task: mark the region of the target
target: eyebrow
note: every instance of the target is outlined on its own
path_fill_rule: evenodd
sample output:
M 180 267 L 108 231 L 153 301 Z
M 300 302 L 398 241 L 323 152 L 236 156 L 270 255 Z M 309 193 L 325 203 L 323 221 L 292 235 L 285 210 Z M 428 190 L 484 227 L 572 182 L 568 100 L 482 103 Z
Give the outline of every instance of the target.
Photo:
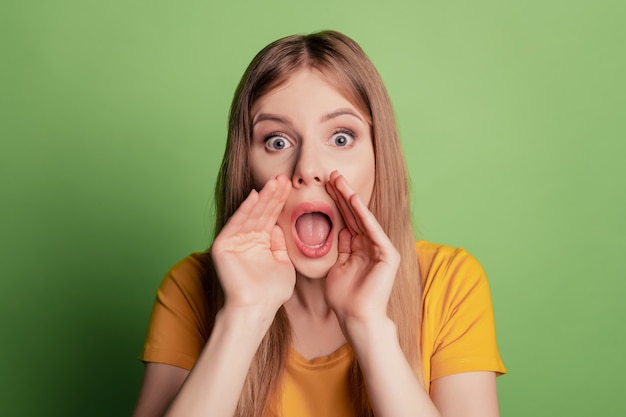
M 321 117 L 320 121 L 323 122 L 330 120 L 343 115 L 349 115 L 354 117 L 358 119 L 362 122 L 366 124 L 367 124 L 360 115 L 351 109 L 349 108 L 342 108 L 336 110 Z
M 341 108 L 324 115 L 320 118 L 320 122 L 326 122 L 333 119 L 344 115 L 348 115 L 352 116 L 356 118 L 365 124 L 367 124 L 359 114 L 349 108 Z M 252 125 L 253 127 L 260 122 L 265 121 L 274 121 L 286 125 L 292 125 L 291 119 L 287 117 L 269 113 L 261 113 L 254 120 Z
M 281 123 L 281 124 L 290 125 L 292 124 L 290 119 L 289 118 L 273 114 L 266 113 L 262 113 L 257 116 L 253 122 L 252 126 L 254 127 L 256 124 L 260 122 L 269 120 L 270 121 L 275 121 Z

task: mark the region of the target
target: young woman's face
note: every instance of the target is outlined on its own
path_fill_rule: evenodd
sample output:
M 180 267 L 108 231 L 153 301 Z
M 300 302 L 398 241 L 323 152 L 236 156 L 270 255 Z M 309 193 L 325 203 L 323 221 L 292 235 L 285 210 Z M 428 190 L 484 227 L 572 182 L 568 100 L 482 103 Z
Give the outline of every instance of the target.
M 295 73 L 284 83 L 261 98 L 255 105 L 252 112 L 253 132 L 250 157 L 252 174 L 255 188 L 260 190 L 268 179 L 283 174 L 291 178 L 293 187 L 287 202 L 277 222 L 284 233 L 289 255 L 298 273 L 310 278 L 324 278 L 337 259 L 337 237 L 344 224 L 335 204 L 325 188 L 331 172 L 337 169 L 365 203 L 369 203 L 374 185 L 375 161 L 370 127 L 365 116 L 331 85 L 319 71 L 304 69 Z

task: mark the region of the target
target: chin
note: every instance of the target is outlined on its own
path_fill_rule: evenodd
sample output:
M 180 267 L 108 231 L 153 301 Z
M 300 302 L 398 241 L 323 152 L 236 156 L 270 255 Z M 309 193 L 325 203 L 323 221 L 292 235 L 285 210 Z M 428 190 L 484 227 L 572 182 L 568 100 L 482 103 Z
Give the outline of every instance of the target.
M 323 279 L 327 277 L 329 270 L 333 267 L 337 260 L 338 254 L 336 250 L 332 250 L 324 256 L 319 258 L 309 258 L 302 255 L 298 249 L 294 248 L 295 253 L 288 250 L 290 258 L 298 275 L 302 276 L 309 279 Z

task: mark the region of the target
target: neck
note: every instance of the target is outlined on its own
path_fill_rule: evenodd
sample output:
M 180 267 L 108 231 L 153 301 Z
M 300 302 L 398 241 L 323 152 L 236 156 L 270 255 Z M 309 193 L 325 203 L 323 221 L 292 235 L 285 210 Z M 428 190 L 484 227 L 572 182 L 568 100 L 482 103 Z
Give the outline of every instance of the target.
M 307 315 L 312 319 L 325 320 L 334 314 L 326 302 L 325 291 L 326 279 L 312 279 L 297 273 L 296 278 L 296 282 L 293 295 L 285 304 L 286 309 L 292 311 L 296 310 Z
M 334 312 L 328 305 L 325 298 L 325 291 L 326 279 L 312 279 L 304 277 L 298 274 L 296 278 L 296 284 L 293 295 L 284 305 L 292 329 L 293 347 L 301 356 L 308 360 L 330 354 L 346 343 L 346 339 L 342 332 Z

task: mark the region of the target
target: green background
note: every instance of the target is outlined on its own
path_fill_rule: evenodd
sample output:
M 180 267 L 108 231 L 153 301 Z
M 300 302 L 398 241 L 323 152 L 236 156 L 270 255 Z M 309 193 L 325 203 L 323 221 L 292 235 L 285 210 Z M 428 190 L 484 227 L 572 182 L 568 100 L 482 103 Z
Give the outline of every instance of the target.
M 624 416 L 625 288 L 624 257 L 625 205 L 626 11 L 623 1 L 349 1 L 272 1 L 257 2 L 74 0 L 40 1 L 3 0 L 0 4 L 0 334 L 0 414 L 4 416 L 105 416 L 130 414 L 141 380 L 140 352 L 156 288 L 167 269 L 180 258 L 209 245 L 213 183 L 223 149 L 228 108 L 236 84 L 251 57 L 268 42 L 285 35 L 334 28 L 354 37 L 370 56 L 384 78 L 395 107 L 413 183 L 416 232 L 427 240 L 465 247 L 481 261 L 491 280 L 500 350 L 510 373 L 498 379 L 502 416 Z

